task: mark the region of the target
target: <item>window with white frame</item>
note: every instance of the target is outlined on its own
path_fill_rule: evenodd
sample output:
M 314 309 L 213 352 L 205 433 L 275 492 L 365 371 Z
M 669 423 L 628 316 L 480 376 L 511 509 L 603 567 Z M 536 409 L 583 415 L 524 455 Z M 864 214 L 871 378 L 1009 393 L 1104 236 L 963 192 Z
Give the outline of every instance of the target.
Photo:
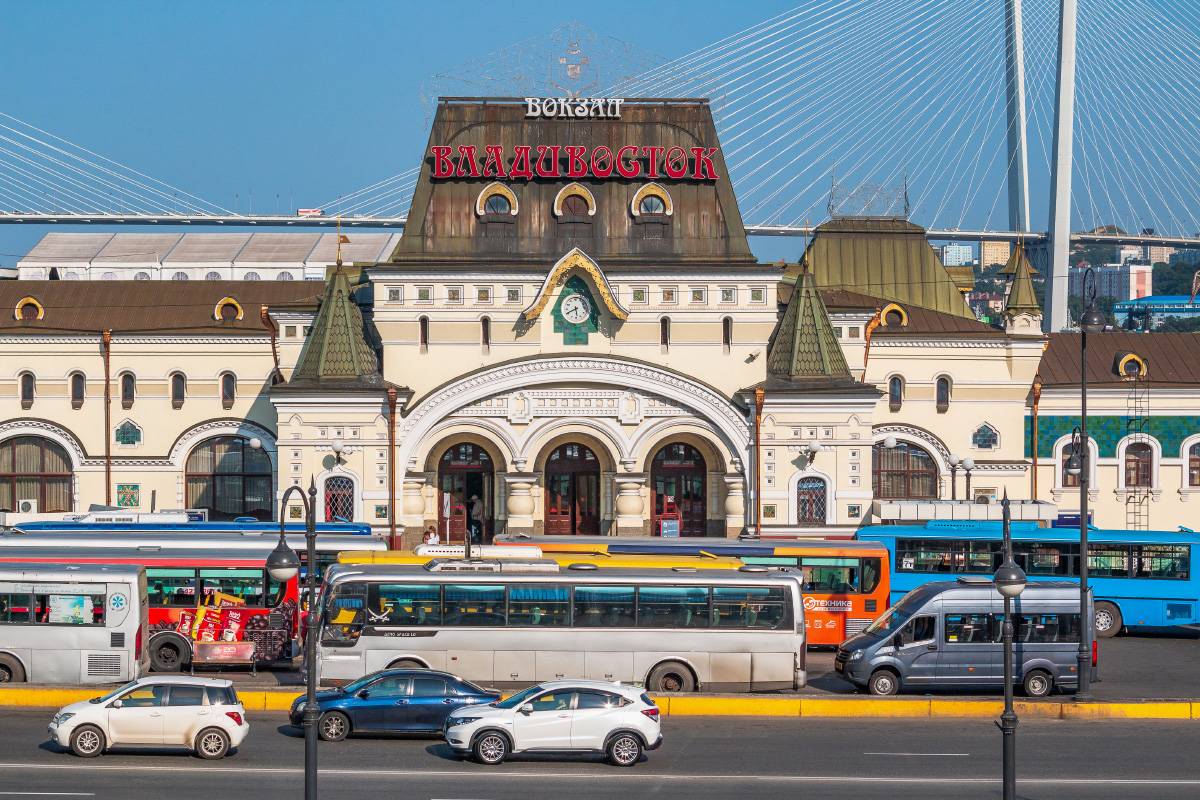
M 720 287 L 720 302 L 723 304 L 727 304 L 736 302 L 736 289 L 733 287 Z

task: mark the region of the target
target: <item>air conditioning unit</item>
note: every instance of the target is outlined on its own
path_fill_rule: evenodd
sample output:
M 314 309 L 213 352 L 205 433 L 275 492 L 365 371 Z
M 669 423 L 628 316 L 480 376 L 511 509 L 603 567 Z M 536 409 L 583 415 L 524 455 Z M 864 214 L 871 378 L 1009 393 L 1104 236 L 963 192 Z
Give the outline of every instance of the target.
M 18 512 L 25 514 L 38 514 L 38 502 L 34 499 L 23 499 L 18 501 Z

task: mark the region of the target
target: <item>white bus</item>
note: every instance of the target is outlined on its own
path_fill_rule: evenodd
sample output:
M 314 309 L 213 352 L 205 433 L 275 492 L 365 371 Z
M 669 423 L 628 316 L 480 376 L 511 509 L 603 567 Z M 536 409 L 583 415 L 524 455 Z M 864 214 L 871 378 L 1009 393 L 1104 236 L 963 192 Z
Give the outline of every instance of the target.
M 755 566 L 735 570 L 559 570 L 554 562 L 519 565 L 492 561 L 497 571 L 489 572 L 488 562 L 433 562 L 426 566 L 337 564 L 327 571 L 316 667 L 321 680 L 343 682 L 389 667 L 415 667 L 446 670 L 483 685 L 517 687 L 554 679 L 583 678 L 642 684 L 657 692 L 740 691 L 799 688 L 805 684 L 805 632 L 800 577 Z
M 149 666 L 149 651 L 144 647 L 149 619 L 145 568 L 131 565 L 106 565 L 26 564 L 0 564 L 0 683 L 29 681 L 38 683 L 85 684 L 126 682 L 138 678 Z

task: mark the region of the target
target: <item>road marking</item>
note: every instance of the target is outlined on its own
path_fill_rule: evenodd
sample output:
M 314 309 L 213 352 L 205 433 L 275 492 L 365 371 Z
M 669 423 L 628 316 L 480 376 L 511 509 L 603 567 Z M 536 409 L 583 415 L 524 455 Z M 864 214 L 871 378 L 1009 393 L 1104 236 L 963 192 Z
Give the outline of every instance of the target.
M 694 774 L 640 772 L 560 772 L 532 770 L 509 771 L 501 770 L 482 772 L 475 770 L 396 770 L 320 769 L 322 775 L 350 778 L 377 777 L 461 778 L 567 780 L 595 781 L 599 773 L 607 780 L 669 780 L 692 782 L 719 781 L 797 783 L 825 783 L 898 784 L 993 785 L 999 782 L 998 778 L 906 777 L 880 777 L 849 775 L 778 775 Z M 141 766 L 125 764 L 93 765 L 0 763 L 0 770 L 93 771 L 209 773 L 227 773 L 244 775 L 248 769 L 258 773 L 303 776 L 303 768 L 177 766 Z M 1200 787 L 1200 778 L 1167 779 L 1163 778 L 1136 778 L 1118 779 L 1098 777 L 1082 778 L 1022 778 L 1019 783 L 1028 785 L 1067 786 L 1101 784 Z
M 10 791 L 0 791 L 0 796 L 40 797 L 44 796 L 53 797 L 84 797 L 95 796 L 95 793 L 85 792 L 32 792 Z
M 866 752 L 862 755 L 869 756 L 887 756 L 910 757 L 966 757 L 970 755 L 969 753 L 925 753 L 903 752 Z

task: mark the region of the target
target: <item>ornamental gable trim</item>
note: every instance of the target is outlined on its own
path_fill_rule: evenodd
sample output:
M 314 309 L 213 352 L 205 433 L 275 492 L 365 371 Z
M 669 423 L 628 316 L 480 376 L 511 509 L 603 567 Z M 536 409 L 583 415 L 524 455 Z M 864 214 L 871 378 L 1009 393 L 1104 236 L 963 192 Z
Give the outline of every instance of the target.
M 552 267 L 530 305 L 522 313 L 522 318 L 527 321 L 535 320 L 545 309 L 550 300 L 554 289 L 563 284 L 572 270 L 578 270 L 587 274 L 607 310 L 614 318 L 623 321 L 628 318 L 629 312 L 619 301 L 615 292 L 597 263 L 577 247 L 566 254 Z

